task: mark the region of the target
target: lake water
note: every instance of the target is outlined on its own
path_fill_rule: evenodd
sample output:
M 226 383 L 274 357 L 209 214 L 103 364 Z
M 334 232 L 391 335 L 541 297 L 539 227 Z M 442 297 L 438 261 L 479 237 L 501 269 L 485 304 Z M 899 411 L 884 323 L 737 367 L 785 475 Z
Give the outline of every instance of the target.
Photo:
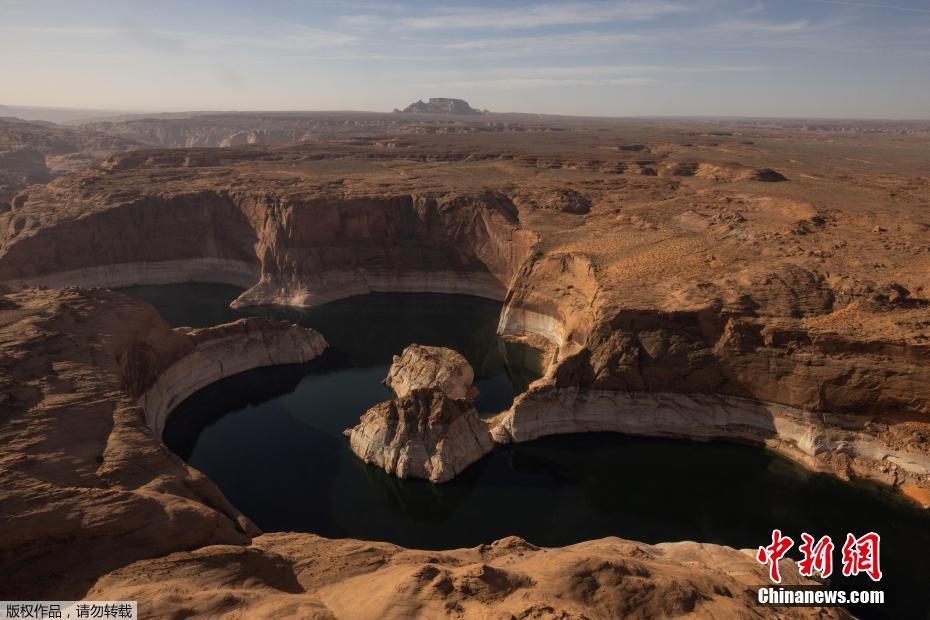
M 222 285 L 188 284 L 122 289 L 126 293 L 153 303 L 171 325 L 205 326 L 255 314 L 284 318 L 320 330 L 332 346 L 320 359 L 309 364 L 257 369 L 207 386 L 179 406 L 165 427 L 166 445 L 213 480 L 232 503 L 265 531 L 307 531 L 325 536 L 387 541 L 414 548 L 439 549 L 472 546 L 515 534 L 537 545 L 558 546 L 611 535 L 647 542 L 694 540 L 750 549 L 769 542 L 774 527 L 799 541 L 801 532 L 834 537 L 837 573 L 846 533 L 880 532 L 886 606 L 852 610 L 861 617 L 930 617 L 930 609 L 923 588 L 930 576 L 930 516 L 896 495 L 872 485 L 848 483 L 809 472 L 761 448 L 731 444 L 628 437 L 604 433 L 553 437 L 497 449 L 451 482 L 439 485 L 417 480 L 400 480 L 357 460 L 341 431 L 355 425 L 366 408 L 391 396 L 382 383 L 393 356 L 412 342 L 448 346 L 464 354 L 476 369 L 479 410 L 485 415 L 505 409 L 536 375 L 540 357 L 529 349 L 504 343 L 494 334 L 501 304 L 476 298 L 440 295 L 372 295 L 343 300 L 310 310 L 267 308 L 232 311 L 227 305 L 241 291 Z M 838 578 L 837 583 L 865 583 Z

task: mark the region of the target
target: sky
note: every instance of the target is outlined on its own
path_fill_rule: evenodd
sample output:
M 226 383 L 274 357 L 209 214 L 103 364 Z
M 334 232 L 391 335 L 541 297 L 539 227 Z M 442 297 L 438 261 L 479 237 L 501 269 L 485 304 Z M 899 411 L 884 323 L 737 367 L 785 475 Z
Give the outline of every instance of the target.
M 431 97 L 457 97 L 491 111 L 603 116 L 746 116 L 860 118 L 930 118 L 930 0 L 624 0 L 400 2 L 307 0 L 217 1 L 0 0 L 0 104 L 150 111 L 219 110 L 388 110 Z

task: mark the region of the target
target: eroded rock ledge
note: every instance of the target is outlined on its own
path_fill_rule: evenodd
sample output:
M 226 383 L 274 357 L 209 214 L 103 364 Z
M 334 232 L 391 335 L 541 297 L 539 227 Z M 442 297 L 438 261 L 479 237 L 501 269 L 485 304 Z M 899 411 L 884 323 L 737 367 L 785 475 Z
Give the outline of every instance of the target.
M 289 323 L 254 317 L 227 324 L 200 329 L 179 328 L 174 330 L 188 337 L 194 345 L 193 350 L 164 370 L 155 381 L 136 401 L 145 410 L 146 422 L 157 437 L 161 437 L 167 417 L 174 408 L 193 393 L 218 380 L 258 367 L 283 364 L 297 364 L 311 361 L 321 354 L 327 346 L 325 339 L 316 331 L 306 328 L 297 328 Z
M 475 373 L 465 358 L 451 349 L 413 344 L 395 357 L 385 382 L 395 392 L 395 399 L 373 406 L 362 416 L 359 425 L 346 431 L 352 451 L 365 462 L 374 464 L 402 478 L 412 477 L 429 479 L 434 482 L 448 481 L 491 450 L 494 445 L 487 425 L 479 416 L 472 401 L 477 392 L 472 383 Z
M 928 497 L 927 473 L 930 469 L 930 454 L 898 440 L 879 426 L 865 428 L 855 416 L 830 415 L 730 396 L 702 394 L 627 392 L 538 386 L 516 399 L 513 407 L 493 420 L 492 433 L 497 443 L 529 441 L 546 435 L 588 432 L 618 432 L 633 435 L 675 437 L 702 441 L 727 440 L 762 445 L 814 471 L 831 474 L 844 479 L 867 479 L 894 487 L 926 508 Z

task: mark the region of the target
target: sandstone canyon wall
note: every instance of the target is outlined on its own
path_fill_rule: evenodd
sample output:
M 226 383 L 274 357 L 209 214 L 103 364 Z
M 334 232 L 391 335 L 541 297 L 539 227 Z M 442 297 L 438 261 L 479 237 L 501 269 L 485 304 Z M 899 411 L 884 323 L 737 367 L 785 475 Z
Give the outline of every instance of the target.
M 344 297 L 378 291 L 456 293 L 503 299 L 513 274 L 534 242 L 533 234 L 520 228 L 513 205 L 503 195 L 492 193 L 341 197 L 337 195 L 310 197 L 204 190 L 163 196 L 117 197 L 117 204 L 101 206 L 92 192 L 81 196 L 71 213 L 50 209 L 42 192 L 20 196 L 13 210 L 0 216 L 0 280 L 13 287 L 23 285 L 107 287 L 192 281 L 224 282 L 249 289 L 235 302 L 236 306 L 267 304 L 313 306 Z

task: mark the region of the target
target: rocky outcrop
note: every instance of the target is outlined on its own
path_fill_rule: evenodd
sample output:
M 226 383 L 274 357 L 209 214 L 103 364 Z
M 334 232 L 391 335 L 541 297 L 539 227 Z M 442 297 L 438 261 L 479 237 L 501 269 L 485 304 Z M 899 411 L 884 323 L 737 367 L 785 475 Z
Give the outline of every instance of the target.
M 721 303 L 688 311 L 664 312 L 611 307 L 594 273 L 589 272 L 590 292 L 582 296 L 582 286 L 567 287 L 566 282 L 584 283 L 583 259 L 547 257 L 536 261 L 524 274 L 534 285 L 513 290 L 501 317 L 500 332 L 506 335 L 533 335 L 553 349 L 546 376 L 514 401 L 512 408 L 491 422 L 496 442 L 527 441 L 549 434 L 607 431 L 643 435 L 730 440 L 764 445 L 808 468 L 847 479 L 867 479 L 891 486 L 925 506 L 930 506 L 930 446 L 915 429 L 927 427 L 921 419 L 930 404 L 923 386 L 930 383 L 930 349 L 922 342 L 903 343 L 883 338 L 851 338 L 837 331 L 835 320 L 841 317 L 881 324 L 859 299 L 829 316 L 839 294 L 809 273 L 792 265 L 762 277 L 746 278 L 756 289 L 741 295 L 739 281 L 730 281 L 728 294 L 755 309 L 751 317 Z M 910 312 L 917 316 L 925 311 L 913 305 Z
M 357 426 L 346 431 L 352 451 L 367 463 L 372 463 L 401 478 L 416 477 L 438 482 L 448 481 L 491 450 L 493 443 L 488 427 L 479 417 L 472 400 L 478 391 L 472 386 L 474 373 L 467 361 L 455 351 L 438 347 L 426 347 L 414 344 L 408 347 L 401 356 L 395 356 L 385 383 L 395 391 L 395 399 L 374 406 L 365 413 Z
M 464 400 L 473 399 L 477 394 L 477 389 L 473 387 L 474 372 L 470 364 L 461 354 L 448 348 L 427 346 L 412 344 L 405 349 L 399 357 L 395 355 L 385 383 L 399 399 L 407 396 L 414 390 L 429 388 L 438 389 L 454 400 Z

